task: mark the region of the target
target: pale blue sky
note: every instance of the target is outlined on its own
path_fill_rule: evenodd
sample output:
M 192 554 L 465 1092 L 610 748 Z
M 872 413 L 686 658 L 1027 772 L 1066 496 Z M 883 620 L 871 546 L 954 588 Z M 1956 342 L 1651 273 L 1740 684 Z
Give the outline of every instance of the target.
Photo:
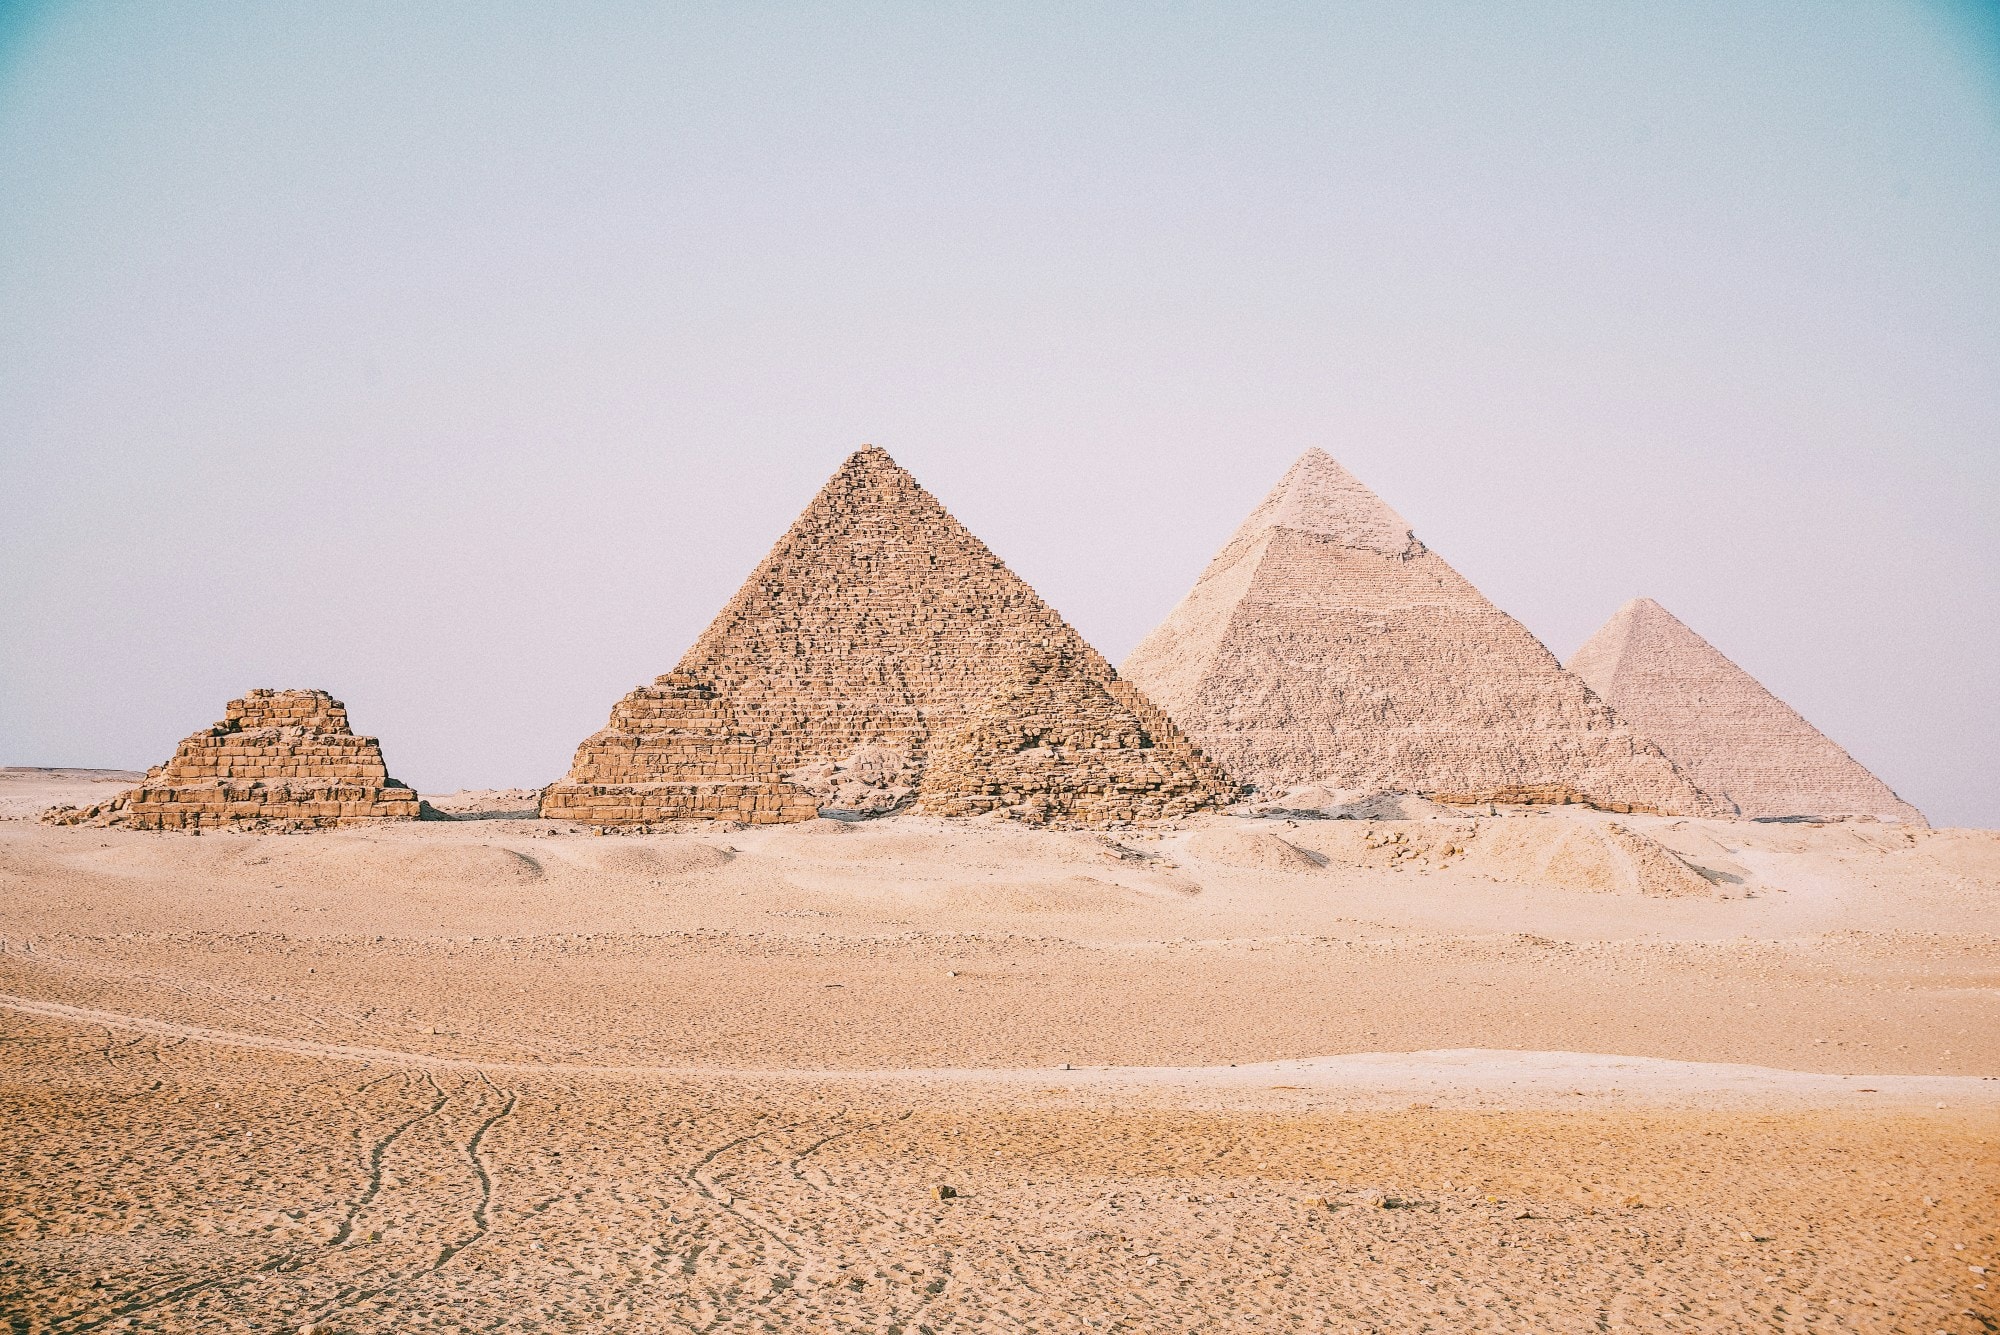
M 0 763 L 145 766 L 251 686 L 323 685 L 383 740 L 393 771 L 426 789 L 546 782 L 625 690 L 669 667 L 844 454 L 881 443 L 1114 659 L 1170 609 L 1221 541 L 1301 449 L 1322 445 L 1404 512 L 1427 542 L 1564 656 L 1630 595 L 1659 598 L 1940 821 L 2000 825 L 2000 36 L 1990 8 L 1925 3 L 1089 5 L 179 4 L 11 6 L 0 39 Z

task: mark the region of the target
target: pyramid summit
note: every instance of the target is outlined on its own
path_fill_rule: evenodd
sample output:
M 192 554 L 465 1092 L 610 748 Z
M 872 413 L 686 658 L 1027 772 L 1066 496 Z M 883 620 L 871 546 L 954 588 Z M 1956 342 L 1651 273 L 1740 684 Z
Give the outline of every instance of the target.
M 1267 497 L 1238 529 L 1230 544 L 1251 542 L 1271 528 L 1331 538 L 1349 547 L 1397 557 L 1411 556 L 1423 550 L 1406 520 L 1321 449 L 1313 448 L 1301 455 Z
M 1745 671 L 1655 601 L 1639 597 L 1625 604 L 1571 659 L 1568 666 L 1625 718 L 1651 736 L 1686 774 L 1711 793 L 1727 796 L 1746 817 L 1869 815 L 1895 823 L 1926 824 L 1923 815 Z
M 1455 802 L 1584 802 L 1609 809 L 1722 815 L 1730 808 L 1699 789 L 1654 744 L 1625 724 L 1522 625 L 1502 612 L 1416 537 L 1401 516 L 1322 451 L 1303 454 L 1216 556 L 1181 603 L 1128 657 L 1122 670 L 1233 776 L 1269 793 L 1314 783 L 1338 790 L 1399 791 Z
M 171 760 L 150 770 L 141 785 L 105 803 L 83 808 L 55 808 L 44 817 L 52 823 L 106 825 L 140 829 L 269 828 L 325 828 L 418 817 L 421 803 L 415 791 L 388 776 L 377 738 L 352 733 L 344 704 L 321 690 L 259 690 L 228 703 L 223 720 L 182 740 Z
M 581 744 L 568 778 L 545 791 L 543 814 L 615 826 L 703 816 L 766 823 L 809 818 L 821 810 L 870 815 L 909 803 L 947 815 L 992 811 L 1034 819 L 1097 823 L 1175 815 L 1228 800 L 1234 786 L 1172 723 L 884 451 L 870 446 L 856 452 L 838 469 L 672 671 L 620 701 L 607 727 Z M 949 764 L 930 776 L 933 760 L 948 753 Z

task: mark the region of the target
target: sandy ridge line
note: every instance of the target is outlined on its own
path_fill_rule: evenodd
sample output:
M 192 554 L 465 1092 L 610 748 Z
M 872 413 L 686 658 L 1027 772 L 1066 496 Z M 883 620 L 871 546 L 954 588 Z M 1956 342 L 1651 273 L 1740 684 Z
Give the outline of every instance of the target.
M 0 994 L 0 1010 L 84 1025 L 292 1055 L 432 1070 L 788 1082 L 868 1082 L 898 1084 L 1032 1084 L 1043 1089 L 1127 1093 L 1197 1089 L 1215 1093 L 1339 1093 L 1396 1098 L 1491 1096 L 1515 1106 L 1575 1107 L 1563 1097 L 1590 1096 L 1630 1107 L 1678 1103 L 1779 1101 L 1798 1106 L 1882 1107 L 1944 1098 L 1955 1106 L 2000 1105 L 2000 1079 L 1974 1076 L 1839 1075 L 1743 1065 L 1602 1054 L 1481 1049 L 1345 1054 L 1230 1066 L 1050 1068 L 916 1068 L 853 1070 L 532 1062 L 436 1056 L 399 1049 L 287 1039 Z
M 717 1068 L 482 1060 L 437 1056 L 396 1049 L 290 1039 L 194 1025 L 0 994 L 0 1009 L 51 1019 L 236 1047 L 343 1060 L 445 1070 L 532 1072 L 555 1074 L 608 1074 L 680 1077 L 713 1076 L 793 1076 L 822 1074 L 776 1070 L 741 1070 Z

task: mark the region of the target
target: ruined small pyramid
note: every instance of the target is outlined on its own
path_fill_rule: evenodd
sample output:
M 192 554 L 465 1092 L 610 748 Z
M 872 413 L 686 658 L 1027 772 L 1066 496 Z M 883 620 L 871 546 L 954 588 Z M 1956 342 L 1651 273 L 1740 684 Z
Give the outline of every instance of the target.
M 1156 744 L 1157 715 L 1150 720 L 1115 692 L 1098 659 L 1061 646 L 1038 649 L 1015 664 L 1008 678 L 957 727 L 936 740 L 919 789 L 923 809 L 937 815 L 968 816 L 1000 811 L 1027 821 L 1101 825 L 1128 818 L 1139 807 L 1161 815 L 1185 814 L 1209 803 L 1210 787 L 1204 775 L 1183 762 L 1182 755 Z
M 1869 815 L 1892 823 L 1927 824 L 1921 813 L 1742 669 L 1652 599 L 1638 598 L 1624 604 L 1567 664 L 1626 720 L 1645 731 L 1691 778 L 1709 792 L 1729 798 L 1747 817 Z
M 1364 793 L 1398 791 L 1449 802 L 1586 803 L 1610 810 L 1722 815 L 1731 809 L 1690 782 L 1651 741 L 1624 723 L 1522 625 L 1501 611 L 1414 536 L 1406 520 L 1317 448 L 1302 455 L 1209 565 L 1179 606 L 1128 656 L 1122 671 L 1233 776 L 1269 794 L 1308 784 Z
M 1230 800 L 1235 787 L 1168 719 L 894 461 L 872 445 L 857 452 L 836 472 L 672 671 L 618 703 L 607 728 L 581 743 L 568 778 L 544 791 L 543 815 L 624 827 L 693 817 L 771 823 L 810 818 L 822 809 L 860 814 L 896 809 L 913 793 L 920 808 L 955 815 L 981 812 L 1088 823 L 1161 818 Z M 1011 698 L 1037 714 L 1009 743 L 999 742 Z M 1088 758 L 1071 738 L 1091 737 Z
M 353 734 L 344 705 L 323 690 L 257 690 L 228 704 L 224 720 L 183 740 L 170 760 L 150 770 L 141 785 L 109 801 L 84 808 L 55 808 L 43 817 L 52 823 L 118 826 L 139 829 L 324 828 L 417 817 L 421 804 L 416 792 L 388 776 L 377 738 Z

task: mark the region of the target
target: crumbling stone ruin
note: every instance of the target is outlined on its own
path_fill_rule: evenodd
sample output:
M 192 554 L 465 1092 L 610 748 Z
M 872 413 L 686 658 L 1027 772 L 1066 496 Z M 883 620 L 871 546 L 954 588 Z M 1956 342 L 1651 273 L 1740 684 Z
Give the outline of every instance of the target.
M 1313 449 L 1301 457 L 1222 549 L 1178 607 L 1135 649 L 1122 668 L 1203 750 L 1265 797 L 1308 784 L 1349 792 L 1398 792 L 1454 803 L 1584 803 L 1611 810 L 1726 816 L 1734 809 L 1701 790 L 1648 739 L 1624 723 L 1522 625 L 1502 612 L 1414 536 L 1406 521 L 1323 452 Z
M 956 728 L 940 738 L 922 778 L 921 799 L 925 811 L 950 817 L 999 812 L 1033 823 L 1058 822 L 1093 825 L 1191 813 L 1213 802 L 1212 787 L 1200 773 L 1154 743 L 1149 723 L 1115 692 L 1094 664 L 1064 647 L 1039 647 L 1016 666 L 1010 677 Z
M 700 817 L 770 824 L 832 814 L 876 814 L 908 804 L 946 814 L 989 813 L 1091 824 L 1161 818 L 1231 800 L 1236 788 L 1179 730 L 885 452 L 870 446 L 855 453 L 831 478 L 672 672 L 621 700 L 605 729 L 582 742 L 568 777 L 545 791 L 542 814 L 612 827 Z
M 1920 825 L 1928 823 L 1920 812 L 1746 672 L 1652 599 L 1640 598 L 1626 603 L 1572 658 L 1568 666 L 1628 721 L 1645 731 L 1698 785 L 1733 802 L 1743 815 L 1754 818 L 1872 816 L 1885 821 Z
M 256 690 L 228 704 L 224 720 L 185 739 L 168 762 L 150 769 L 141 785 L 107 802 L 82 808 L 57 807 L 43 817 L 54 824 L 119 826 L 133 829 L 320 828 L 417 817 L 421 806 L 417 793 L 388 776 L 377 738 L 353 734 L 344 705 L 322 690 Z
M 805 790 L 784 781 L 768 744 L 740 727 L 731 704 L 696 675 L 679 669 L 633 691 L 614 706 L 609 724 L 581 744 L 568 779 L 545 789 L 539 805 L 542 817 L 609 825 L 638 825 L 666 819 L 733 819 L 750 825 L 812 819 L 820 807 Z

